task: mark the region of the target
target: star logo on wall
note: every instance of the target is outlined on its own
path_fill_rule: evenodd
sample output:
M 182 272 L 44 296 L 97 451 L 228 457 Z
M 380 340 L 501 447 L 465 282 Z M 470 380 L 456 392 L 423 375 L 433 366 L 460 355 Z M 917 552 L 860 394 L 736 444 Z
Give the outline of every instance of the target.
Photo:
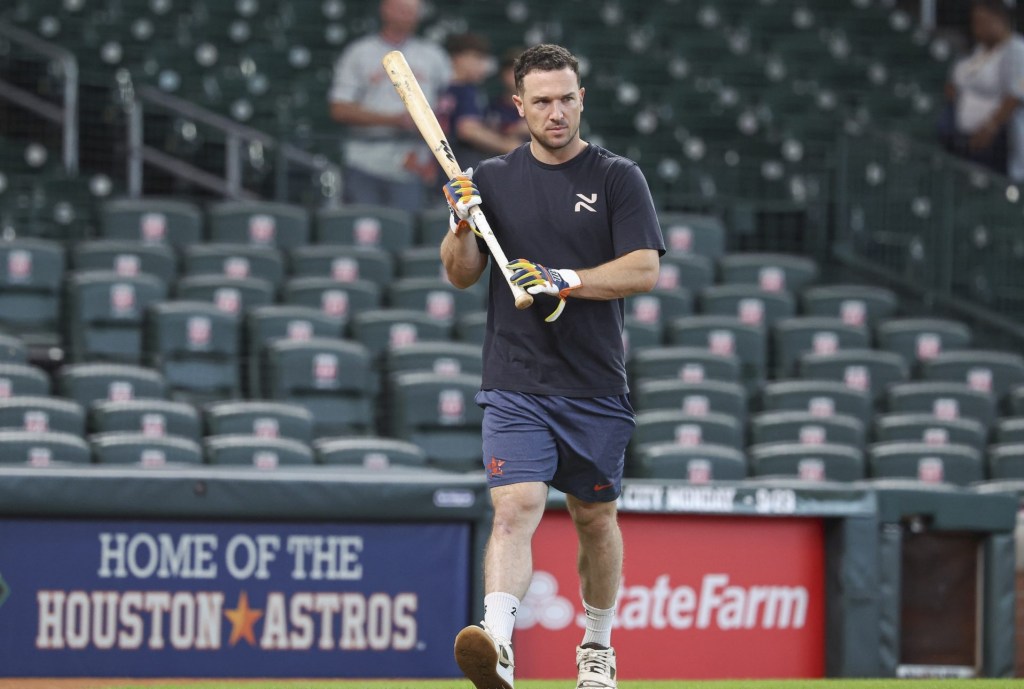
M 263 615 L 263 610 L 250 608 L 247 592 L 242 591 L 239 596 L 238 602 L 235 608 L 225 610 L 224 614 L 232 624 L 232 629 L 229 641 L 230 646 L 236 645 L 241 638 L 253 646 L 256 645 L 254 625 Z

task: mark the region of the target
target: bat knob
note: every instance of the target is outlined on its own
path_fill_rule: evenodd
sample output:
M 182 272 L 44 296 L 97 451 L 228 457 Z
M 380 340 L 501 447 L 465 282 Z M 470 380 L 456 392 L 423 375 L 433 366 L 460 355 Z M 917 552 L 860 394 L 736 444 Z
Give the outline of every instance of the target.
M 530 307 L 534 301 L 533 296 L 525 292 L 515 298 L 515 304 L 516 308 L 522 310 Z

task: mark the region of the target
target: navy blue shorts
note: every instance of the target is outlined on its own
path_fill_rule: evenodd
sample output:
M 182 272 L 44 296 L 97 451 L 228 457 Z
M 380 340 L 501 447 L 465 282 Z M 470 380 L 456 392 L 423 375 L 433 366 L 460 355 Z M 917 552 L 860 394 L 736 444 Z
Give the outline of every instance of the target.
M 501 390 L 483 390 L 476 395 L 476 402 L 484 409 L 483 426 L 483 461 L 489 487 L 528 482 L 544 482 L 585 502 L 611 502 L 620 494 L 625 452 L 635 426 L 634 412 L 626 395 L 586 398 L 539 395 Z

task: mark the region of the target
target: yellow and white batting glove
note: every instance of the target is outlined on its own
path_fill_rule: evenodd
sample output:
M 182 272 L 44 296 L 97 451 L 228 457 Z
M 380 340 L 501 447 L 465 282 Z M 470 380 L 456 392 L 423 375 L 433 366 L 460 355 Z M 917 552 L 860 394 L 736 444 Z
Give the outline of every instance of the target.
M 480 237 L 479 232 L 470 219 L 472 208 L 482 205 L 482 199 L 479 191 L 472 180 L 473 169 L 470 167 L 460 174 L 452 178 L 444 185 L 443 190 L 451 210 L 450 221 L 450 230 L 459 237 L 468 228 Z
M 544 321 L 553 322 L 560 316 L 565 306 L 569 293 L 583 285 L 579 276 L 573 269 L 550 269 L 538 263 L 520 258 L 507 264 L 507 268 L 513 271 L 510 279 L 513 284 L 524 289 L 529 293 L 534 295 L 543 294 L 559 297 L 559 303 L 555 310 Z

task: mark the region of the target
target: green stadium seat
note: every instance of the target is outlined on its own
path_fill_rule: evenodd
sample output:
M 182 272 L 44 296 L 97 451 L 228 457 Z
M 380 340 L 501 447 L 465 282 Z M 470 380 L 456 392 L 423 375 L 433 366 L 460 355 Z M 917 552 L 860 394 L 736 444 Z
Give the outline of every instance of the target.
M 82 405 L 74 401 L 51 397 L 27 397 L 17 396 L 0 399 L 0 429 L 19 430 L 34 432 L 57 432 L 75 434 L 81 436 L 85 434 L 85 412 Z
M 659 277 L 657 286 L 662 289 L 675 289 L 680 288 L 688 290 L 692 293 L 696 293 L 715 283 L 715 267 L 712 259 L 699 254 L 671 251 L 661 257 Z
M 430 246 L 420 246 L 408 248 L 400 252 L 397 258 L 397 271 L 399 276 L 403 278 L 409 278 L 446 279 L 446 273 L 440 259 L 439 248 L 435 245 Z
M 250 309 L 269 305 L 275 303 L 275 289 L 272 282 L 258 277 L 233 277 L 206 274 L 181 277 L 175 287 L 175 296 L 178 301 L 210 302 L 219 310 L 240 318 Z
M 61 291 L 65 266 L 65 252 L 62 245 L 48 240 L 26 239 L 0 241 L 0 328 L 47 343 L 56 343 L 61 309 Z
M 207 434 L 212 436 L 227 435 L 249 435 L 268 438 L 288 438 L 308 444 L 313 441 L 314 429 L 314 417 L 308 409 L 294 404 L 259 400 L 214 402 L 206 406 L 203 412 Z
M 316 243 L 321 244 L 344 244 L 357 246 L 382 248 L 395 253 L 414 245 L 414 215 L 402 210 L 379 206 L 354 204 L 335 208 L 322 209 L 316 213 Z
M 167 284 L 173 284 L 178 274 L 177 256 L 170 246 L 163 244 L 149 244 L 136 240 L 90 240 L 77 243 L 73 248 L 69 256 L 72 269 L 83 271 L 111 271 L 119 275 L 130 277 L 140 274 L 152 275 Z
M 667 249 L 672 252 L 692 253 L 716 259 L 724 255 L 726 250 L 727 232 L 725 226 L 718 217 L 697 214 L 661 212 L 659 218 Z
M 822 285 L 809 287 L 802 294 L 803 310 L 807 315 L 839 318 L 849 325 L 874 327 L 879 323 L 895 316 L 898 306 L 897 296 L 891 290 L 880 287 L 864 285 Z
M 460 289 L 445 280 L 433 278 L 403 278 L 392 283 L 388 291 L 388 301 L 391 308 L 419 311 L 423 311 L 435 319 L 451 321 L 460 316 L 479 311 L 485 307 L 485 298 L 482 289 Z
M 990 393 L 971 388 L 967 383 L 952 383 L 928 381 L 914 381 L 895 385 L 889 388 L 887 408 L 890 412 L 903 413 L 921 413 L 930 414 L 943 418 L 972 418 L 980 422 L 985 429 L 990 429 L 996 417 L 996 401 Z
M 427 456 L 429 464 L 443 469 L 468 470 L 479 467 L 482 455 L 480 430 L 484 411 L 473 401 L 480 388 L 480 376 L 467 374 L 446 375 L 429 372 L 410 372 L 392 376 L 389 383 L 390 416 L 385 420 L 390 436 L 409 441 L 423 448 Z
M 681 288 L 670 289 L 656 288 L 648 292 L 629 296 L 625 300 L 625 315 L 640 323 L 653 324 L 662 324 L 670 322 L 676 319 L 693 315 L 693 296 L 688 290 Z
M 1009 442 L 992 445 L 988 449 L 988 475 L 992 480 L 1007 479 L 1024 479 L 1024 444 L 1017 442 Z
M 142 242 L 152 244 L 167 244 L 180 249 L 203 241 L 203 219 L 199 207 L 189 202 L 145 198 L 141 199 L 117 199 L 108 201 L 101 206 L 100 236 L 105 239 Z
M 655 347 L 635 352 L 628 362 L 628 371 L 631 382 L 635 385 L 647 380 L 674 379 L 692 383 L 699 383 L 705 381 L 739 382 L 741 378 L 741 363 L 734 353 L 714 353 L 705 348 L 695 347 Z
M 872 421 L 872 399 L 866 391 L 853 389 L 840 382 L 834 381 L 800 380 L 786 380 L 767 383 L 762 390 L 762 403 L 765 411 L 795 411 L 808 412 L 815 416 L 826 417 L 838 414 L 853 416 L 866 426 Z
M 780 320 L 793 317 L 796 311 L 795 301 L 792 294 L 786 290 L 766 291 L 755 285 L 734 284 L 707 287 L 699 294 L 700 311 L 706 315 L 729 316 L 735 317 L 744 323 L 771 327 Z
M 126 432 L 108 432 L 90 435 L 89 439 L 95 463 L 104 464 L 133 465 L 145 468 L 159 469 L 169 466 L 187 466 L 201 464 L 203 460 L 202 447 L 195 441 L 187 438 L 168 435 L 160 436 Z
M 89 410 L 89 431 L 95 434 L 114 432 L 125 433 L 139 433 L 149 436 L 167 436 L 182 437 L 197 442 L 202 438 L 202 427 L 199 415 L 195 407 L 188 403 L 157 399 L 131 399 L 118 401 L 110 400 L 94 401 Z
M 707 444 L 728 446 L 741 450 L 745 445 L 745 428 L 741 420 L 735 417 L 719 413 L 690 414 L 680 410 L 655 410 L 638 412 L 636 416 L 636 426 L 631 445 L 631 456 L 650 443 L 675 442 L 682 445 L 698 445 Z
M 77 271 L 69 274 L 65 283 L 65 340 L 68 344 L 69 357 L 72 361 L 101 360 L 129 363 L 139 363 L 142 357 L 142 333 L 145 314 L 150 305 L 167 299 L 167 285 L 157 277 L 147 274 L 128 276 L 106 271 Z
M 776 292 L 785 290 L 795 293 L 800 292 L 817 280 L 819 272 L 817 262 L 805 257 L 787 254 L 739 253 L 722 256 L 719 260 L 719 268 L 722 282 L 728 284 L 743 284 L 758 285 L 763 291 Z
M 0 430 L 0 464 L 26 464 L 38 467 L 66 464 L 87 464 L 91 462 L 91 453 L 89 445 L 80 434 L 15 430 Z
M 427 456 L 423 448 L 411 442 L 391 438 L 369 437 L 359 438 L 325 438 L 316 442 L 315 446 L 318 462 L 325 465 L 358 466 L 376 470 L 385 470 L 397 466 L 406 466 L 421 467 L 427 465 Z
M 994 434 L 994 442 L 1000 444 L 1019 443 L 1024 442 L 1024 418 L 1017 417 L 1000 418 L 996 423 Z
M 310 221 L 309 212 L 301 206 L 267 201 L 223 201 L 212 205 L 208 210 L 209 234 L 211 241 L 218 243 L 252 244 L 288 249 L 310 243 Z
M 25 364 L 28 360 L 28 352 L 25 344 L 19 337 L 12 335 L 8 335 L 0 333 L 0 365 L 7 364 Z
M 810 380 L 827 380 L 843 382 L 852 389 L 868 392 L 876 402 L 883 400 L 891 385 L 908 381 L 909 373 L 907 362 L 896 353 L 869 349 L 847 349 L 828 354 L 803 354 L 797 366 L 799 377 Z
M 944 352 L 922 364 L 922 377 L 927 380 L 954 382 L 965 382 L 973 389 L 992 394 L 997 401 L 1001 400 L 1014 388 L 1024 383 L 1024 357 L 1013 353 L 970 349 L 952 352 Z
M 107 400 L 112 401 L 124 401 L 136 399 L 164 399 L 167 395 L 167 385 L 162 375 L 156 370 L 135 365 L 104 363 L 80 363 L 66 365 L 59 370 L 56 377 L 58 394 L 70 398 L 87 408 L 94 402 Z
M 340 282 L 328 277 L 296 277 L 287 281 L 284 288 L 282 301 L 287 304 L 318 309 L 327 316 L 350 321 L 358 314 L 380 308 L 382 301 L 382 287 L 376 283 L 366 280 L 355 280 L 347 282 Z
M 182 266 L 183 274 L 189 276 L 222 276 L 235 279 L 244 278 L 257 278 L 266 280 L 276 286 L 282 282 L 285 272 L 283 254 L 273 246 L 254 244 L 209 243 L 186 247 L 183 253 Z
M 866 327 L 848 325 L 839 319 L 820 317 L 804 317 L 785 318 L 775 323 L 772 330 L 775 374 L 775 378 L 784 378 L 797 374 L 798 364 L 802 356 L 808 354 L 829 355 L 839 351 L 854 349 L 862 349 L 870 347 L 870 336 Z
M 747 477 L 747 462 L 745 454 L 736 448 L 726 446 L 707 444 L 688 446 L 672 443 L 650 443 L 637 451 L 630 459 L 628 465 L 628 475 L 635 478 L 674 479 L 685 480 L 692 484 L 703 484 L 715 481 L 737 481 Z
M 370 355 L 366 348 L 358 343 L 321 338 L 313 338 L 304 341 L 276 340 L 266 347 L 267 369 L 261 388 L 269 399 L 296 404 L 309 410 L 314 417 L 314 437 L 347 434 L 368 434 L 374 429 L 373 398 L 374 383 Z
M 315 337 L 322 338 L 341 338 L 345 328 L 345 320 L 339 317 L 329 316 L 319 309 L 304 306 L 282 305 L 267 305 L 247 310 L 245 322 L 246 332 L 244 346 L 244 354 L 247 371 L 247 387 L 249 396 L 259 397 L 263 394 L 260 388 L 261 371 L 264 365 L 265 348 L 271 342 L 278 339 L 305 340 Z
M 985 469 L 980 452 L 968 446 L 951 444 L 943 445 L 896 441 L 876 443 L 868 449 L 870 476 L 877 478 L 914 478 L 926 483 L 950 483 L 958 485 L 968 485 L 985 479 Z
M 880 442 L 900 441 L 941 445 L 952 444 L 969 446 L 981 452 L 986 448 L 988 435 L 987 430 L 979 421 L 969 418 L 941 418 L 931 414 L 909 413 L 879 415 L 875 421 L 875 439 Z
M 0 363 L 0 399 L 16 396 L 46 396 L 50 394 L 51 388 L 50 378 L 42 369 L 28 364 L 16 363 Z
M 451 212 L 447 204 L 442 203 L 434 207 L 421 210 L 416 216 L 416 233 L 415 240 L 418 245 L 436 249 L 449 231 L 449 220 Z
M 464 315 L 457 318 L 454 325 L 454 336 L 456 340 L 477 345 L 483 344 L 486 331 L 487 311 L 479 311 L 477 312 Z
M 299 277 L 331 278 L 337 281 L 346 283 L 358 280 L 365 280 L 379 285 L 382 289 L 391 283 L 395 272 L 394 261 L 389 251 L 378 247 L 326 244 L 319 244 L 294 248 L 290 254 L 292 276 Z M 435 260 L 439 262 L 435 251 Z
M 351 337 L 367 347 L 374 362 L 380 362 L 387 349 L 417 342 L 432 341 L 448 342 L 451 338 L 451 327 L 449 321 L 440 321 L 432 317 L 427 312 L 404 309 L 381 309 L 368 311 L 358 314 L 353 318 L 350 325 Z
M 172 301 L 157 304 L 150 308 L 146 318 L 144 344 L 148 364 L 164 374 L 172 398 L 198 402 L 238 397 L 241 391 L 240 378 L 240 329 L 238 317 L 207 303 L 187 301 Z
M 881 322 L 876 329 L 877 344 L 880 349 L 898 353 L 913 367 L 933 358 L 944 352 L 966 349 L 971 345 L 972 333 L 966 325 L 957 321 L 933 318 L 897 318 Z
M 770 411 L 757 413 L 752 417 L 750 425 L 750 443 L 754 445 L 779 442 L 790 443 L 800 443 L 812 445 L 828 444 L 845 445 L 863 449 L 866 442 L 866 427 L 860 420 L 852 416 L 837 414 L 829 416 L 817 416 L 805 411 Z
M 204 441 L 206 461 L 212 465 L 250 466 L 260 469 L 275 469 L 282 466 L 311 466 L 314 462 L 313 450 L 306 443 L 290 438 L 276 438 L 248 435 L 219 435 L 206 437 Z
M 478 345 L 456 342 L 418 342 L 388 349 L 385 354 L 384 369 L 388 375 L 410 372 L 430 372 L 442 375 L 455 375 L 464 374 L 481 375 L 483 363 L 481 349 Z
M 641 322 L 634 317 L 628 315 L 624 317 L 622 339 L 624 352 L 627 362 L 636 352 L 646 349 L 660 347 L 664 345 L 664 327 L 662 322 Z
M 825 444 L 814 445 L 799 443 L 774 442 L 751 446 L 748 451 L 754 476 L 788 476 L 811 482 L 828 481 L 841 481 L 845 482 L 861 480 L 865 477 L 865 463 L 863 453 L 860 449 L 849 445 Z
M 745 322 L 734 316 L 703 315 L 678 319 L 668 324 L 666 338 L 669 344 L 689 347 L 702 348 L 714 354 L 736 357 L 740 361 L 741 381 L 751 390 L 756 389 L 767 376 L 767 338 L 765 326 L 755 323 Z
M 633 403 L 638 411 L 661 409 L 670 410 L 680 410 L 691 415 L 699 415 L 709 413 L 720 413 L 735 417 L 742 422 L 746 418 L 748 405 L 746 389 L 737 383 L 712 380 L 705 380 L 697 382 L 687 382 L 681 378 L 642 381 L 632 387 Z

